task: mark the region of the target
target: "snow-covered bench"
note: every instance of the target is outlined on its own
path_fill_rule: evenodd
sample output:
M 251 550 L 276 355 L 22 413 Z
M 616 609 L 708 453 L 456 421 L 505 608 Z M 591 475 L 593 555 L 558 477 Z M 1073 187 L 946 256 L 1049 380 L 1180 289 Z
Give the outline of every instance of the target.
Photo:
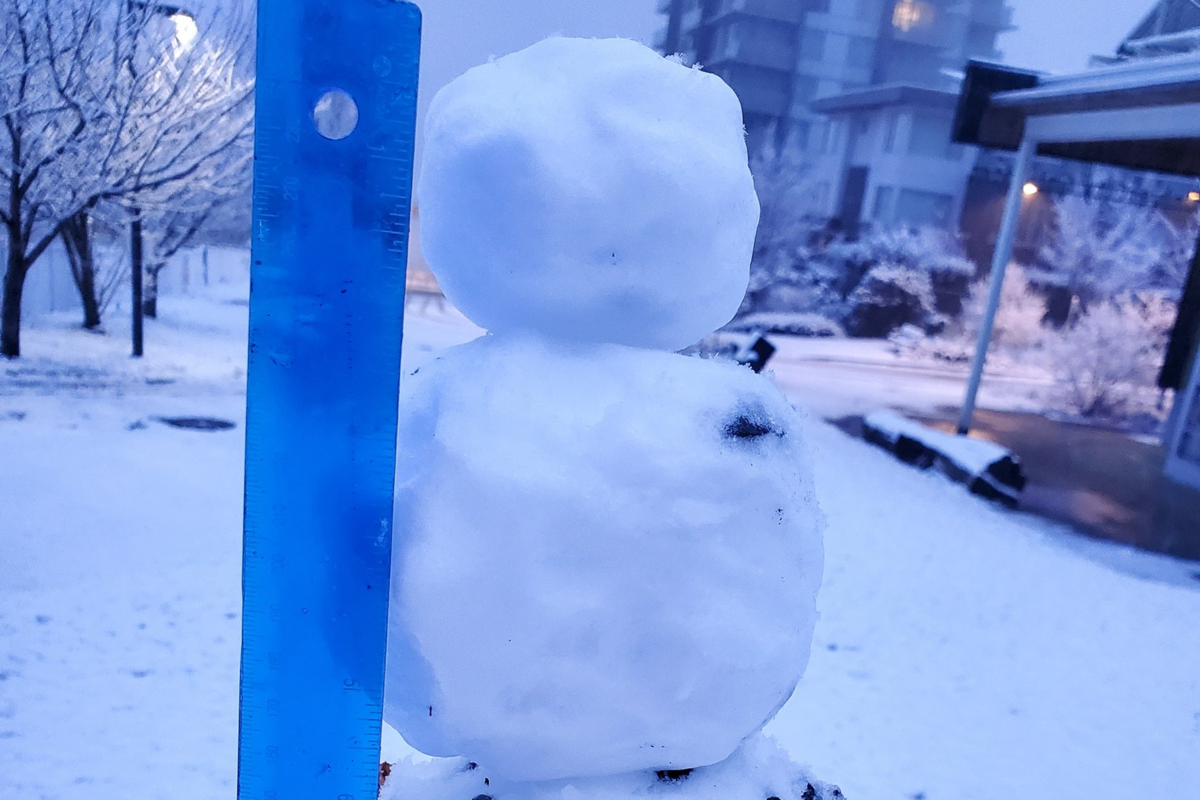
M 924 469 L 937 466 L 950 477 L 967 485 L 973 493 L 1017 507 L 1026 482 L 1024 470 L 1017 456 L 1005 448 L 992 442 L 944 433 L 927 427 L 891 411 L 879 411 L 867 415 L 863 421 L 863 438 L 886 449 L 902 461 Z

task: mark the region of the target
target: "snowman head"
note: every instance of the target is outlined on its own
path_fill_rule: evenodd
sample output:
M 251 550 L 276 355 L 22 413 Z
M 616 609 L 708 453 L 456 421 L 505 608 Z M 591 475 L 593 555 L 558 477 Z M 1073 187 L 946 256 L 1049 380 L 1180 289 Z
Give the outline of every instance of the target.
M 520 333 L 567 341 L 612 343 L 674 350 L 688 346 L 727 322 L 738 308 L 746 287 L 759 209 L 748 164 L 740 104 L 731 89 L 718 77 L 680 64 L 632 41 L 553 38 L 467 72 L 436 95 L 427 118 L 419 192 L 422 251 L 448 298 L 471 319 L 494 334 Z

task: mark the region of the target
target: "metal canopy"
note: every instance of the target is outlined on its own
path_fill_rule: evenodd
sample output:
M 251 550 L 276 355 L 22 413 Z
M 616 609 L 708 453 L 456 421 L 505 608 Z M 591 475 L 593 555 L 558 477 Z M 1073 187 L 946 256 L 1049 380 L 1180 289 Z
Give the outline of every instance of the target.
M 1191 54 L 1138 61 L 1072 75 L 1050 76 L 979 61 L 969 63 L 957 110 L 954 137 L 958 142 L 1015 151 L 1026 136 L 1035 141 L 1037 154 L 1171 174 L 1200 176 L 1200 54 Z
M 971 374 L 958 428 L 964 435 L 970 428 L 1006 269 L 1012 256 L 1014 236 L 1021 209 L 1021 193 L 1034 155 L 1045 155 L 1129 168 L 1200 177 L 1200 52 L 1133 61 L 1073 75 L 1051 76 L 978 61 L 969 63 L 956 111 L 953 138 L 957 142 L 1018 151 L 992 263 L 988 302 L 971 369 Z M 1174 369 L 1174 387 L 1185 386 L 1181 358 L 1191 351 L 1200 316 L 1196 303 L 1198 277 L 1195 259 L 1160 383 Z M 1200 403 L 1200 375 L 1194 375 L 1183 399 L 1185 418 L 1191 405 Z M 1168 473 L 1179 459 L 1174 456 L 1180 434 L 1177 429 L 1168 459 Z

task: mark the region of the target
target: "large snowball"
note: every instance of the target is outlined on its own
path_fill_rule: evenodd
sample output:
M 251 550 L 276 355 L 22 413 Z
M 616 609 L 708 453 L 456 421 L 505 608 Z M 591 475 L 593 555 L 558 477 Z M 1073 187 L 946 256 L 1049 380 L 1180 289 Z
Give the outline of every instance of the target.
M 744 297 L 759 211 L 748 166 L 740 105 L 732 90 L 716 76 L 669 61 L 633 41 L 554 38 L 469 71 L 438 92 L 427 115 L 419 194 L 422 250 L 447 297 L 476 323 L 493 332 L 530 331 L 557 338 L 679 350 L 728 322 Z
M 807 663 L 822 565 L 821 516 L 814 500 L 800 419 L 771 382 L 733 364 L 609 345 L 565 348 L 511 337 L 486 338 L 451 351 L 406 381 L 403 389 L 386 708 L 387 719 L 417 748 L 432 755 L 460 755 L 509 780 L 537 780 L 702 766 L 720 761 L 769 720 L 791 694 Z

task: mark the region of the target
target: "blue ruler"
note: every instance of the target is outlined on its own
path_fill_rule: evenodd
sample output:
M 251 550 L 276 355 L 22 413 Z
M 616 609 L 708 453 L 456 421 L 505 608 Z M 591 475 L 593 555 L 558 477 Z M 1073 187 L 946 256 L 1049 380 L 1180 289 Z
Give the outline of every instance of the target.
M 408 238 L 421 14 L 413 4 L 391 0 L 259 0 L 256 138 L 246 462 L 243 631 L 238 800 L 374 800 L 377 792 L 386 631 L 403 294 Z

